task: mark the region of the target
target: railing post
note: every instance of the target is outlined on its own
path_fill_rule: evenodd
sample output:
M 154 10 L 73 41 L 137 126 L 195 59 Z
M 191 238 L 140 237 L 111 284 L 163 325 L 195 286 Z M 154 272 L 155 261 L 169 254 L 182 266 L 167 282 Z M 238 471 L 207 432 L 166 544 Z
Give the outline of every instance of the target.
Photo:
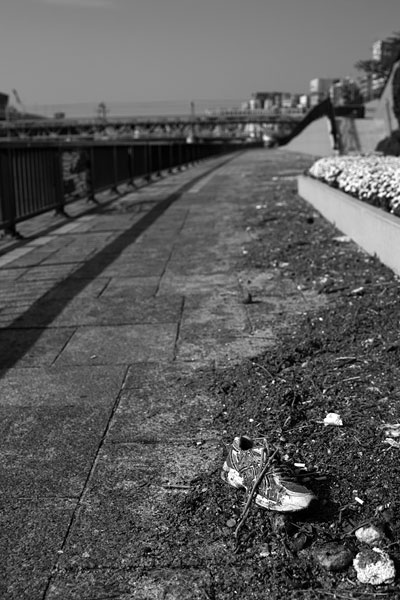
M 160 178 L 162 175 L 161 173 L 163 169 L 163 164 L 162 147 L 160 141 L 158 144 L 158 152 L 157 150 L 158 158 L 158 163 L 157 174 Z
M 1 213 L 1 220 L 4 224 L 4 230 L 7 235 L 18 238 L 23 237 L 16 231 L 16 199 L 13 172 L 13 152 L 11 148 L 7 148 L 4 152 L 0 150 L 0 191 Z
M 173 143 L 169 142 L 168 143 L 168 172 L 170 175 L 173 171 L 172 165 L 173 163 Z
M 118 176 L 117 155 L 117 146 L 113 144 L 112 149 L 112 157 L 113 173 L 114 186 L 110 189 L 119 196 L 118 183 Z
M 85 158 L 86 166 L 86 183 L 88 191 L 88 199 L 93 202 L 97 204 L 98 202 L 95 197 L 94 180 L 94 160 L 95 162 L 94 153 L 94 148 L 92 145 L 89 150 L 83 150 Z
M 145 169 L 146 173 L 145 178 L 146 181 L 150 182 L 152 178 L 152 165 L 151 150 L 150 143 L 146 141 L 145 148 L 145 154 L 144 152 L 145 160 Z
M 130 145 L 128 149 L 129 163 L 129 176 L 130 180 L 129 183 L 132 187 L 136 187 L 134 179 L 134 146 Z
M 55 195 L 57 200 L 57 204 L 56 213 L 66 217 L 70 216 L 65 212 L 65 200 L 63 182 L 63 154 L 62 149 L 59 144 L 54 150 L 53 163 L 56 171 L 55 176 Z

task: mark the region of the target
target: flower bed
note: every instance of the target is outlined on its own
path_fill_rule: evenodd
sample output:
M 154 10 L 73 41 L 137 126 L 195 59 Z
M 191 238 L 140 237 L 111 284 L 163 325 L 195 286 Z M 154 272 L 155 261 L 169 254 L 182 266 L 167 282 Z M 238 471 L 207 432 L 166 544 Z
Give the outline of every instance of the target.
M 400 216 L 400 157 L 373 155 L 355 155 L 332 157 L 325 157 L 318 160 L 309 169 L 308 174 L 313 177 L 358 199 L 379 207 L 395 215 Z

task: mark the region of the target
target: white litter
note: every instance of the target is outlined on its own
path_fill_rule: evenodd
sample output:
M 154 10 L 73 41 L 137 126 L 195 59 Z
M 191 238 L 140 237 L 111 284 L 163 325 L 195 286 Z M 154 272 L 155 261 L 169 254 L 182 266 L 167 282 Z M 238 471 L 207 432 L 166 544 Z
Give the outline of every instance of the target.
M 384 428 L 384 433 L 386 437 L 395 438 L 400 437 L 400 424 L 398 423 L 392 424 L 386 423 L 382 425 L 383 430 Z
M 323 422 L 325 426 L 331 425 L 336 426 L 343 426 L 343 422 L 342 419 L 339 414 L 335 413 L 328 413 L 324 419 Z

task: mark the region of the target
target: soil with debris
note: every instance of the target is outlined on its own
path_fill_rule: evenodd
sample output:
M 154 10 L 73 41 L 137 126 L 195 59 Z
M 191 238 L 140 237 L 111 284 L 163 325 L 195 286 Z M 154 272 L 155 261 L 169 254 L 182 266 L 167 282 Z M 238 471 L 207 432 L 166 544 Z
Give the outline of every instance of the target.
M 265 436 L 273 447 L 278 447 L 285 458 L 299 465 L 299 477 L 319 498 L 313 507 L 301 513 L 280 514 L 253 506 L 236 540 L 234 534 L 246 500 L 245 492 L 229 487 L 220 480 L 220 464 L 211 472 L 192 482 L 190 491 L 182 502 L 171 507 L 165 518 L 167 526 L 164 539 L 158 539 L 158 548 L 163 557 L 175 556 L 179 546 L 179 567 L 202 569 L 209 574 L 209 584 L 201 597 L 218 600 L 243 599 L 332 598 L 400 598 L 399 574 L 394 583 L 375 586 L 359 582 L 351 559 L 369 547 L 354 536 L 358 526 L 373 524 L 382 532 L 380 541 L 374 544 L 387 551 L 400 574 L 400 440 L 395 429 L 387 432 L 384 425 L 400 423 L 399 333 L 400 301 L 398 278 L 377 260 L 365 254 L 297 196 L 295 178 L 278 174 L 289 165 L 298 173 L 311 164 L 310 158 L 295 155 L 290 164 L 278 153 L 274 166 L 270 163 L 272 185 L 258 194 L 263 206 L 257 209 L 253 200 L 242 216 L 242 227 L 250 227 L 254 235 L 238 267 L 256 272 L 271 270 L 276 278 L 292 280 L 303 293 L 313 290 L 326 300 L 313 312 L 293 315 L 273 324 L 280 341 L 264 354 L 193 383 L 211 389 L 220 402 L 220 413 L 215 416 L 216 426 L 220 428 L 222 441 L 228 446 L 236 435 Z M 343 426 L 324 425 L 323 420 L 328 413 L 337 413 L 343 421 Z M 333 560 L 341 551 L 345 562 L 335 571 Z

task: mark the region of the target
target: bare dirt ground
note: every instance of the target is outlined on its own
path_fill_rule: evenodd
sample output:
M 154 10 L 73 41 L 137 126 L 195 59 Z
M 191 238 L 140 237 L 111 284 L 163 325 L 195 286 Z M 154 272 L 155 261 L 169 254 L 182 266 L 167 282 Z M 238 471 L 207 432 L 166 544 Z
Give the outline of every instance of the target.
M 272 599 L 297 598 L 400 598 L 399 581 L 378 587 L 358 582 L 351 558 L 368 547 L 354 536 L 358 526 L 374 523 L 383 533 L 378 545 L 389 553 L 399 572 L 400 564 L 400 504 L 398 493 L 400 474 L 400 449 L 385 441 L 384 424 L 400 423 L 399 351 L 399 281 L 392 272 L 347 240 L 297 196 L 295 174 L 310 165 L 310 158 L 277 152 L 275 158 L 264 166 L 271 171 L 271 184 L 259 190 L 243 214 L 241 226 L 253 234 L 237 269 L 261 275 L 267 271 L 283 283 L 290 281 L 304 294 L 319 294 L 321 306 L 311 312 L 276 315 L 272 326 L 280 341 L 263 355 L 244 360 L 239 366 L 217 371 L 212 378 L 206 373 L 189 385 L 212 391 L 221 406 L 214 420 L 227 447 L 235 435 L 265 436 L 291 462 L 305 465 L 299 472 L 318 498 L 315 506 L 302 513 L 280 516 L 253 506 L 237 539 L 233 536 L 246 499 L 244 493 L 229 487 L 220 480 L 220 464 L 211 472 L 193 481 L 185 499 L 171 507 L 164 517 L 165 532 L 157 535 L 147 554 L 164 567 L 203 571 L 202 586 L 193 590 L 193 597 L 221 600 L 236 598 Z M 321 565 L 321 557 L 331 541 L 351 559 L 338 571 Z M 243 284 L 251 296 L 247 297 L 250 319 L 252 306 L 257 306 L 257 289 L 250 279 Z M 339 413 L 344 426 L 325 426 L 322 421 L 328 412 Z

